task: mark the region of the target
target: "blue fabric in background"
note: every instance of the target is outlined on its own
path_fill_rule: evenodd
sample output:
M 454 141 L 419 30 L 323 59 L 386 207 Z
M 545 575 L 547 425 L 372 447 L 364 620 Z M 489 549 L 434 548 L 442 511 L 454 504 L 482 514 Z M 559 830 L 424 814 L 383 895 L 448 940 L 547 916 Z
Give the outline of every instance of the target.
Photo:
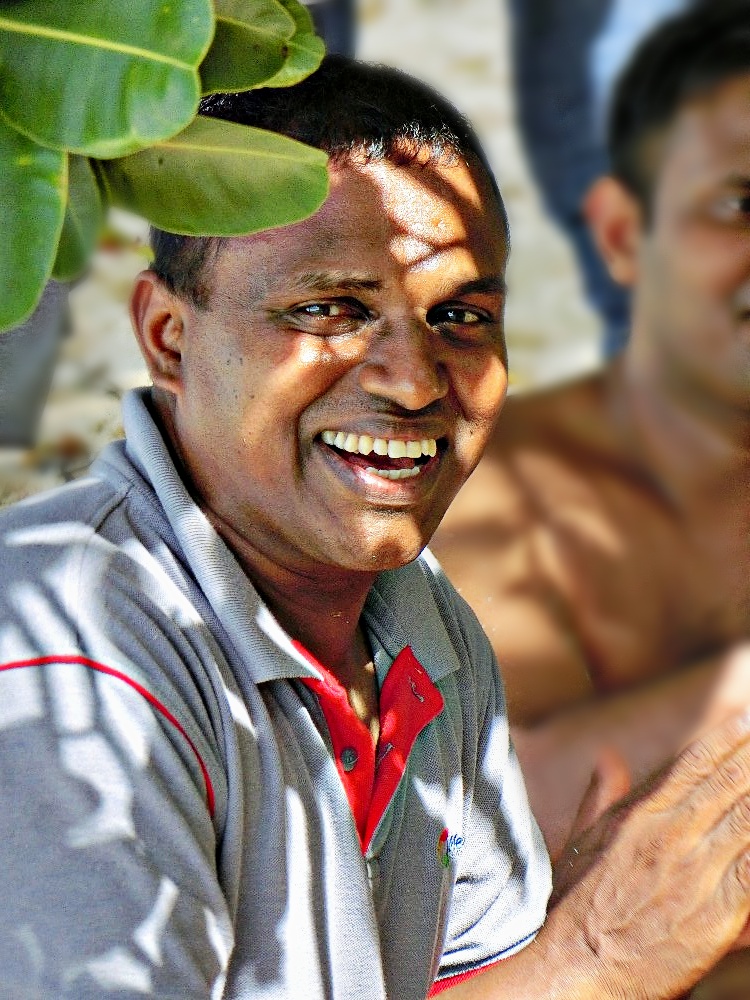
M 513 51 L 518 122 L 532 172 L 541 190 L 546 208 L 570 239 L 576 251 L 587 296 L 602 318 L 604 329 L 604 354 L 609 357 L 621 350 L 627 338 L 629 315 L 628 294 L 610 279 L 591 238 L 581 212 L 582 199 L 591 183 L 609 168 L 604 142 L 607 107 L 613 84 L 639 41 L 660 21 L 686 7 L 691 0 L 510 0 L 513 23 Z
M 325 40 L 327 51 L 352 57 L 355 55 L 355 33 L 356 27 L 355 0 L 301 0 L 308 8 L 313 18 L 317 32 Z

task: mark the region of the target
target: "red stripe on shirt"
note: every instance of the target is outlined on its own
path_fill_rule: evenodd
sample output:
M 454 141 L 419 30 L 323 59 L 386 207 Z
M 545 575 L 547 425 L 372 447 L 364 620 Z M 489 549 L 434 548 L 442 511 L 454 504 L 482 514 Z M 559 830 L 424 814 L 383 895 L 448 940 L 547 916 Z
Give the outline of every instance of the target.
M 509 957 L 509 953 L 515 953 L 523 946 L 531 942 L 539 931 L 537 930 L 526 936 L 519 941 L 505 949 L 499 957 L 483 966 L 460 973 L 453 976 L 449 976 L 434 982 L 428 993 L 428 1000 L 451 988 L 492 968 Z
M 207 806 L 212 820 L 215 812 L 215 795 L 211 779 L 207 768 L 195 745 L 181 724 L 163 703 L 138 682 L 120 671 L 86 657 L 74 655 L 62 655 L 60 656 L 49 656 L 13 662 L 0 665 L 0 672 L 19 668 L 59 664 L 68 664 L 81 665 L 93 670 L 112 676 L 126 683 L 143 697 L 176 728 L 186 741 L 195 756 L 202 774 L 206 791 Z
M 428 1000 L 430 1000 L 446 990 L 458 985 L 485 971 L 498 963 L 495 962 L 481 968 L 472 970 L 436 981 L 430 989 L 427 995 Z

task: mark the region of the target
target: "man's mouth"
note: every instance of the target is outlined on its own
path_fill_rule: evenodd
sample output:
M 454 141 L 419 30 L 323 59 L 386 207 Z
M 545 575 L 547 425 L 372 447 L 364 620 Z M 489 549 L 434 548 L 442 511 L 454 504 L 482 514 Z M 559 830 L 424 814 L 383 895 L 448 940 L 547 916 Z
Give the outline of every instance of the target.
M 369 435 L 360 435 L 343 431 L 327 430 L 322 432 L 321 437 L 324 444 L 338 452 L 349 462 L 363 469 L 367 472 L 388 480 L 397 480 L 417 477 L 438 453 L 438 441 L 433 438 L 416 439 L 412 440 L 376 437 Z

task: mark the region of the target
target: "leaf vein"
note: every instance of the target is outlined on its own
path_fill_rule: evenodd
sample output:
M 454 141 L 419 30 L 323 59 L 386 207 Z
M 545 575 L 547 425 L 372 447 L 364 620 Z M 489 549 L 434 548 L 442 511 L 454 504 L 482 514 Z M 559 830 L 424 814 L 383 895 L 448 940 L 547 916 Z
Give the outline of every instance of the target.
M 217 22 L 220 21 L 226 24 L 232 25 L 250 33 L 266 35 L 274 39 L 283 39 L 287 41 L 293 37 L 294 33 L 294 28 L 291 29 L 288 35 L 283 35 L 275 30 L 262 27 L 234 18 L 228 17 L 221 15 L 217 15 Z
M 23 34 L 51 39 L 65 43 L 80 45 L 86 47 L 99 48 L 141 58 L 145 60 L 168 65 L 181 69 L 186 69 L 192 72 L 196 68 L 191 63 L 125 43 L 90 36 L 86 36 L 73 32 L 36 25 L 24 25 L 0 17 L 0 29 L 12 33 Z

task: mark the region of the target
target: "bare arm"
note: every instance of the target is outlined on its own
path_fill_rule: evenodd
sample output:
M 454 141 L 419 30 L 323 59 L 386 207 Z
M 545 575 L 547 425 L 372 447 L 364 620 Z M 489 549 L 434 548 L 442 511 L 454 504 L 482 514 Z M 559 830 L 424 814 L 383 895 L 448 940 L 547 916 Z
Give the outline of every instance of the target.
M 569 835 L 574 819 L 603 747 L 614 747 L 626 761 L 633 783 L 637 784 L 670 759 L 697 734 L 726 716 L 729 711 L 750 705 L 750 644 L 745 644 L 678 673 L 619 695 L 594 700 L 558 714 L 547 721 L 530 727 L 513 727 L 513 738 L 523 770 L 532 809 L 541 827 L 553 859 L 558 856 Z

